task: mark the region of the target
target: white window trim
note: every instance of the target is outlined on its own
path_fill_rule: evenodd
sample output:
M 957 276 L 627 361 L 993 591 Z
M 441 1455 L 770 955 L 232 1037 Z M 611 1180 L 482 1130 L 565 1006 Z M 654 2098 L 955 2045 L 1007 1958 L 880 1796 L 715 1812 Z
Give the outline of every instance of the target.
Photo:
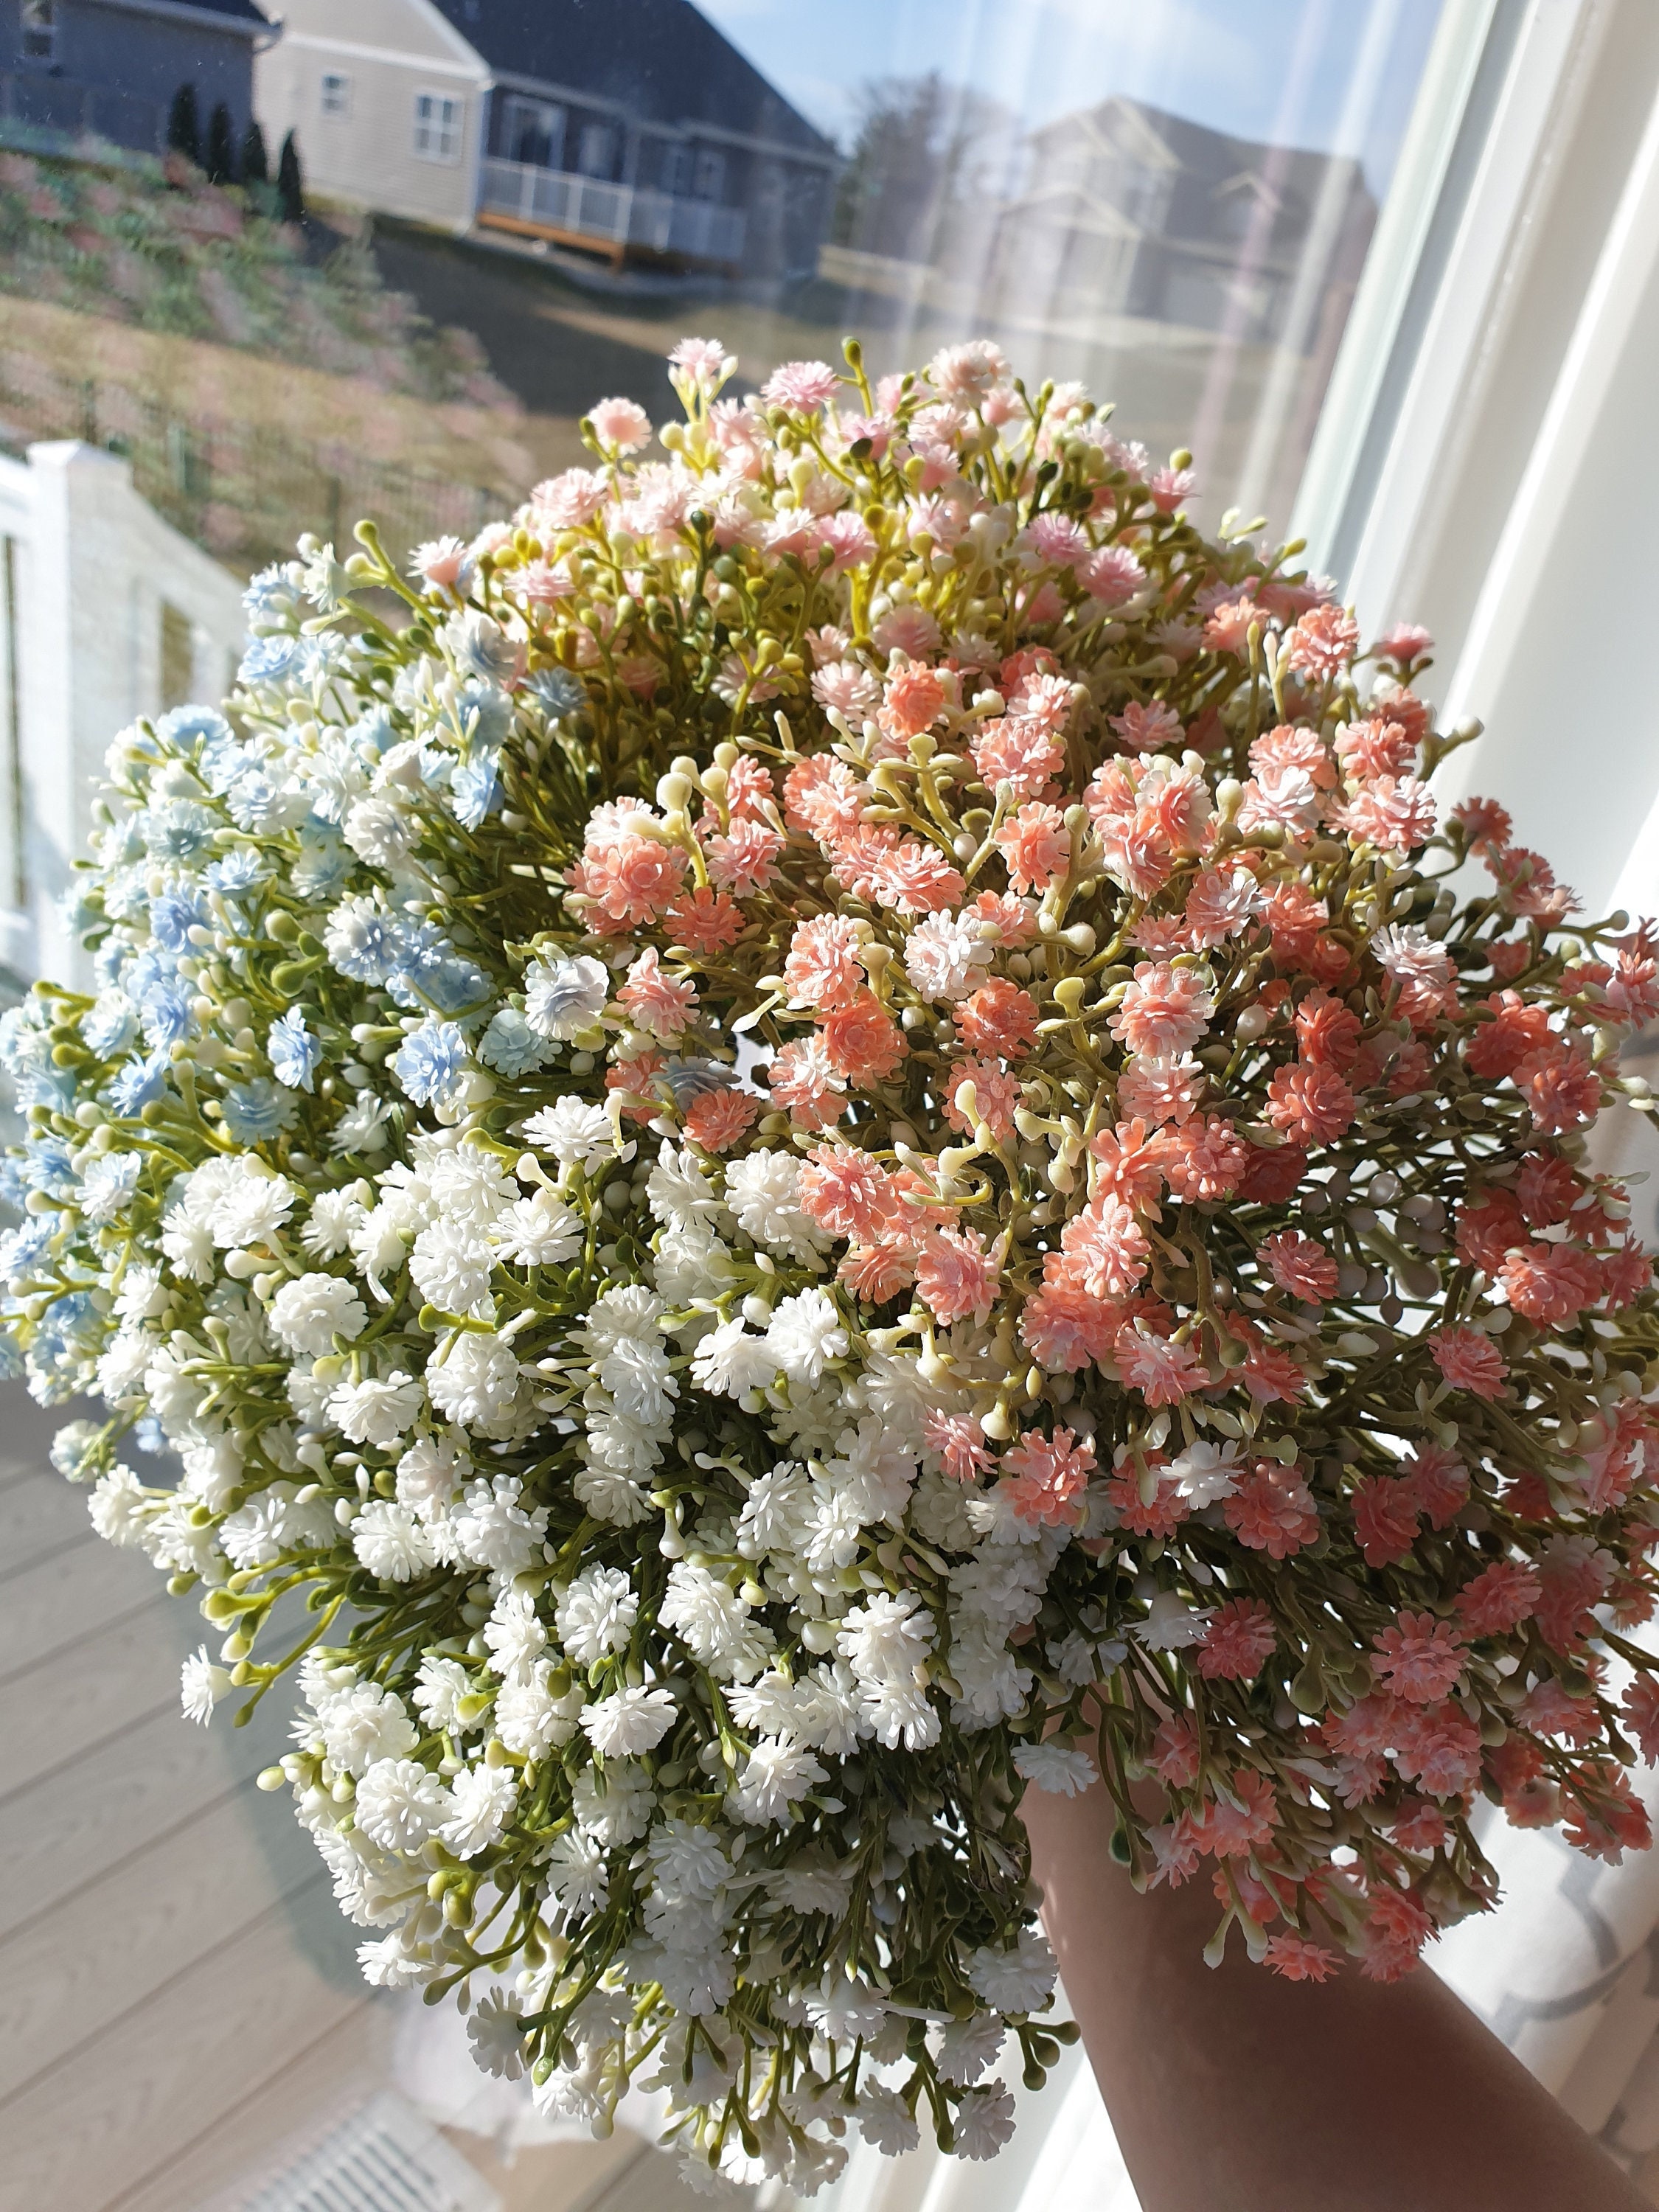
M 414 158 L 436 166 L 454 167 L 459 164 L 464 155 L 467 124 L 466 103 L 463 96 L 428 86 L 416 85 L 413 92 L 412 146 Z M 433 102 L 439 114 L 453 108 L 454 114 L 453 151 L 437 150 L 433 145 L 422 146 L 422 138 L 428 127 L 422 124 L 421 107 L 422 100 Z M 440 122 L 428 134 L 441 144 L 447 131 L 447 125 Z
M 319 82 L 319 112 L 325 119 L 334 121 L 351 119 L 354 103 L 354 82 L 350 73 L 337 70 L 327 70 L 320 73 Z M 330 105 L 329 88 L 331 85 L 340 87 L 342 94 L 338 105 Z

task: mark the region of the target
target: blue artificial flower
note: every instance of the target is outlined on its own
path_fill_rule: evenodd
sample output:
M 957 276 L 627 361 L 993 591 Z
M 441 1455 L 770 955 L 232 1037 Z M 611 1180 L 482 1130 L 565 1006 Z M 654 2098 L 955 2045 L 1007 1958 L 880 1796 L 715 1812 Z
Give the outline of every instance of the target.
M 270 870 L 264 857 L 252 846 L 237 847 L 209 866 L 204 876 L 209 888 L 228 896 L 239 896 L 266 881 Z
M 68 1197 L 76 1190 L 77 1179 L 67 1145 L 56 1137 L 46 1136 L 30 1139 L 25 1146 L 25 1177 L 28 1187 L 56 1197 Z
M 417 1105 L 442 1103 L 453 1091 L 467 1066 L 467 1052 L 463 1031 L 453 1023 L 430 1019 L 410 1035 L 389 1063 L 404 1093 Z
M 268 1078 L 259 1077 L 244 1084 L 228 1086 L 223 1102 L 224 1125 L 230 1134 L 240 1145 L 251 1146 L 271 1140 L 291 1125 L 298 1112 L 297 1101 Z
M 112 1080 L 108 1094 L 112 1109 L 122 1118 L 134 1118 L 142 1114 L 145 1107 L 160 1100 L 166 1094 L 170 1061 L 169 1053 L 164 1048 L 156 1050 L 144 1059 L 130 1060 Z
M 349 878 L 356 864 L 355 857 L 333 832 L 309 820 L 301 829 L 301 848 L 289 872 L 293 890 L 307 900 L 322 902 L 335 897 Z
M 301 604 L 301 568 L 296 562 L 274 564 L 255 574 L 244 591 L 243 604 L 250 629 L 257 634 L 297 621 L 304 611 Z
M 21 1152 L 9 1152 L 0 1158 L 0 1203 L 9 1209 L 20 1213 L 24 1212 L 30 1187 L 25 1170 L 25 1166 Z
M 173 708 L 158 719 L 155 726 L 158 738 L 179 754 L 191 755 L 198 744 L 202 746 L 204 765 L 215 748 L 237 743 L 228 723 L 216 709 L 201 705 L 186 705 Z
M 500 805 L 501 797 L 496 770 L 491 760 L 483 757 L 462 763 L 454 769 L 451 781 L 453 811 L 464 827 L 475 830 Z
M 349 979 L 372 986 L 384 983 L 391 969 L 402 957 L 401 926 L 370 898 L 358 896 L 343 902 L 328 919 L 326 941 L 329 955 L 336 969 Z
M 18 1227 L 0 1237 L 0 1272 L 14 1289 L 27 1282 L 50 1247 L 56 1225 L 55 1218 L 28 1215 Z M 16 1175 L 16 1164 L 9 1161 L 8 1165 Z
M 524 688 L 537 701 L 550 720 L 574 713 L 587 703 L 587 691 L 581 679 L 573 672 L 559 668 L 546 668 L 533 673 Z
M 459 731 L 465 740 L 469 757 L 482 752 L 498 753 L 511 731 L 513 711 L 512 700 L 496 684 L 471 679 L 459 687 L 456 700 L 455 717 Z
M 126 994 L 119 989 L 107 989 L 100 993 L 91 1009 L 81 1019 L 79 1026 L 82 1038 L 90 1050 L 104 1060 L 111 1060 L 125 1052 L 136 1040 L 138 1031 L 137 1012 Z
M 300 1007 L 292 1007 L 269 1028 L 266 1051 L 277 1082 L 287 1088 L 311 1092 L 313 1087 L 313 1075 L 322 1055 L 319 1040 L 308 1030 Z
M 512 1079 L 545 1064 L 553 1048 L 530 1028 L 521 1011 L 508 1006 L 497 1010 L 477 1048 L 477 1058 L 484 1066 Z
M 210 915 L 204 898 L 196 890 L 175 888 L 151 898 L 149 905 L 149 919 L 152 938 L 163 950 L 176 953 L 186 951 L 190 942 L 189 933 L 191 928 L 206 925 Z
M 376 708 L 347 728 L 344 733 L 367 763 L 375 761 L 398 741 L 398 735 L 388 712 L 383 708 Z
M 88 1470 L 89 1455 L 97 1443 L 100 1432 L 100 1425 L 93 1421 L 79 1420 L 66 1425 L 56 1432 L 48 1455 L 54 1470 L 69 1480 L 80 1480 Z
M 37 1106 L 44 1107 L 52 1113 L 72 1114 L 78 1097 L 78 1083 L 74 1070 L 55 1067 L 48 1061 L 37 1071 L 15 1079 L 16 1103 L 22 1112 Z
M 300 639 L 281 632 L 257 637 L 243 657 L 239 670 L 239 680 L 248 686 L 276 682 L 295 672 L 303 660 Z
M 139 1419 L 131 1432 L 131 1440 L 138 1449 L 150 1455 L 157 1455 L 167 1449 L 167 1439 L 158 1419 L 153 1413 L 147 1413 Z
M 207 809 L 191 800 L 176 799 L 149 809 L 139 817 L 139 827 L 151 859 L 188 865 L 210 848 L 217 828 L 216 818 Z
M 192 994 L 190 988 L 177 977 L 154 982 L 145 989 L 139 1001 L 141 1024 L 146 1042 L 155 1048 L 170 1048 L 195 1033 L 197 1025 L 192 1008 Z
M 36 1023 L 40 1002 L 30 999 L 0 1013 L 0 1066 L 15 1075 L 33 1069 L 47 1047 L 46 1032 Z
M 423 986 L 425 999 L 440 1012 L 452 1016 L 477 1006 L 490 991 L 489 979 L 477 964 L 458 955 L 452 955 L 429 973 Z

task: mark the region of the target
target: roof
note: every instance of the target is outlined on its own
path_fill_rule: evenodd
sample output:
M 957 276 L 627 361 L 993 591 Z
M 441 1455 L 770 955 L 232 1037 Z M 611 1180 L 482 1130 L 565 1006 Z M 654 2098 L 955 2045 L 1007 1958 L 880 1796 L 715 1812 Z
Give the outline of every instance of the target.
M 835 147 L 812 127 L 690 0 L 433 0 L 433 4 L 493 71 L 504 79 L 533 80 L 613 101 L 644 120 L 672 126 L 698 124 L 788 146 L 820 159 L 838 159 Z
M 1333 169 L 1351 171 L 1356 187 L 1364 190 L 1359 162 L 1352 156 L 1241 139 L 1136 100 L 1116 94 L 1093 107 L 1065 113 L 1031 135 L 1035 146 L 1053 149 L 1081 131 L 1104 145 L 1130 136 L 1146 154 L 1157 149 L 1187 173 L 1220 188 L 1238 184 L 1242 173 L 1267 173 L 1279 186 L 1307 191 Z
M 129 13 L 149 14 L 167 17 L 203 16 L 224 19 L 227 29 L 243 29 L 252 34 L 273 28 L 272 19 L 251 0 L 101 0 L 101 3 Z

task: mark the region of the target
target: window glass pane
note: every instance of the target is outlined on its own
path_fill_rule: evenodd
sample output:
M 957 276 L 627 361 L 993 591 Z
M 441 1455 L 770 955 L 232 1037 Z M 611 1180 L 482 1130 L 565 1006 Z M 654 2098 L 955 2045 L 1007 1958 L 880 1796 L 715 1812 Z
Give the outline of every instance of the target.
M 994 335 L 1023 374 L 1079 380 L 1116 408 L 1121 431 L 1163 454 L 1185 445 L 1197 454 L 1196 513 L 1209 524 L 1235 504 L 1283 526 L 1441 9 L 1439 0 L 1033 0 L 1015 8 L 980 0 L 842 0 L 833 40 L 792 0 L 696 0 L 699 6 L 845 154 L 814 284 L 801 284 L 751 340 L 757 356 L 825 350 L 831 332 L 854 326 L 883 369 L 917 361 L 967 335 Z

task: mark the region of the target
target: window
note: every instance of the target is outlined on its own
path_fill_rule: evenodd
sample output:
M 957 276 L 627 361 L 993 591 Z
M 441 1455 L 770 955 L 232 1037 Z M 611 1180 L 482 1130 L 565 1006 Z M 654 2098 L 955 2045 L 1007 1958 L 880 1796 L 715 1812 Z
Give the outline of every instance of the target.
M 563 164 L 567 112 L 561 105 L 514 96 L 505 102 L 502 147 L 506 158 L 531 166 L 556 170 Z
M 430 93 L 417 94 L 415 104 L 414 152 L 417 158 L 438 162 L 453 162 L 459 159 L 463 124 L 462 102 L 458 99 Z
M 720 152 L 703 149 L 696 153 L 693 185 L 693 196 L 702 200 L 718 201 L 722 198 L 725 180 L 725 159 Z
M 613 175 L 617 136 L 616 129 L 609 123 L 590 122 L 581 127 L 576 167 L 580 173 L 591 178 L 608 179 Z
M 195 640 L 193 626 L 188 616 L 166 599 L 161 602 L 160 622 L 159 684 L 161 708 L 165 711 L 189 702 L 194 688 Z
M 57 59 L 57 28 L 56 0 L 21 0 L 20 13 L 20 55 L 24 60 L 50 64 Z
M 665 147 L 663 153 L 660 177 L 661 189 L 672 196 L 686 196 L 690 192 L 692 174 L 692 161 L 690 149 L 676 144 Z
M 321 113 L 325 117 L 342 118 L 348 118 L 351 111 L 351 78 L 347 75 L 336 72 L 325 72 L 321 76 L 319 104 Z

